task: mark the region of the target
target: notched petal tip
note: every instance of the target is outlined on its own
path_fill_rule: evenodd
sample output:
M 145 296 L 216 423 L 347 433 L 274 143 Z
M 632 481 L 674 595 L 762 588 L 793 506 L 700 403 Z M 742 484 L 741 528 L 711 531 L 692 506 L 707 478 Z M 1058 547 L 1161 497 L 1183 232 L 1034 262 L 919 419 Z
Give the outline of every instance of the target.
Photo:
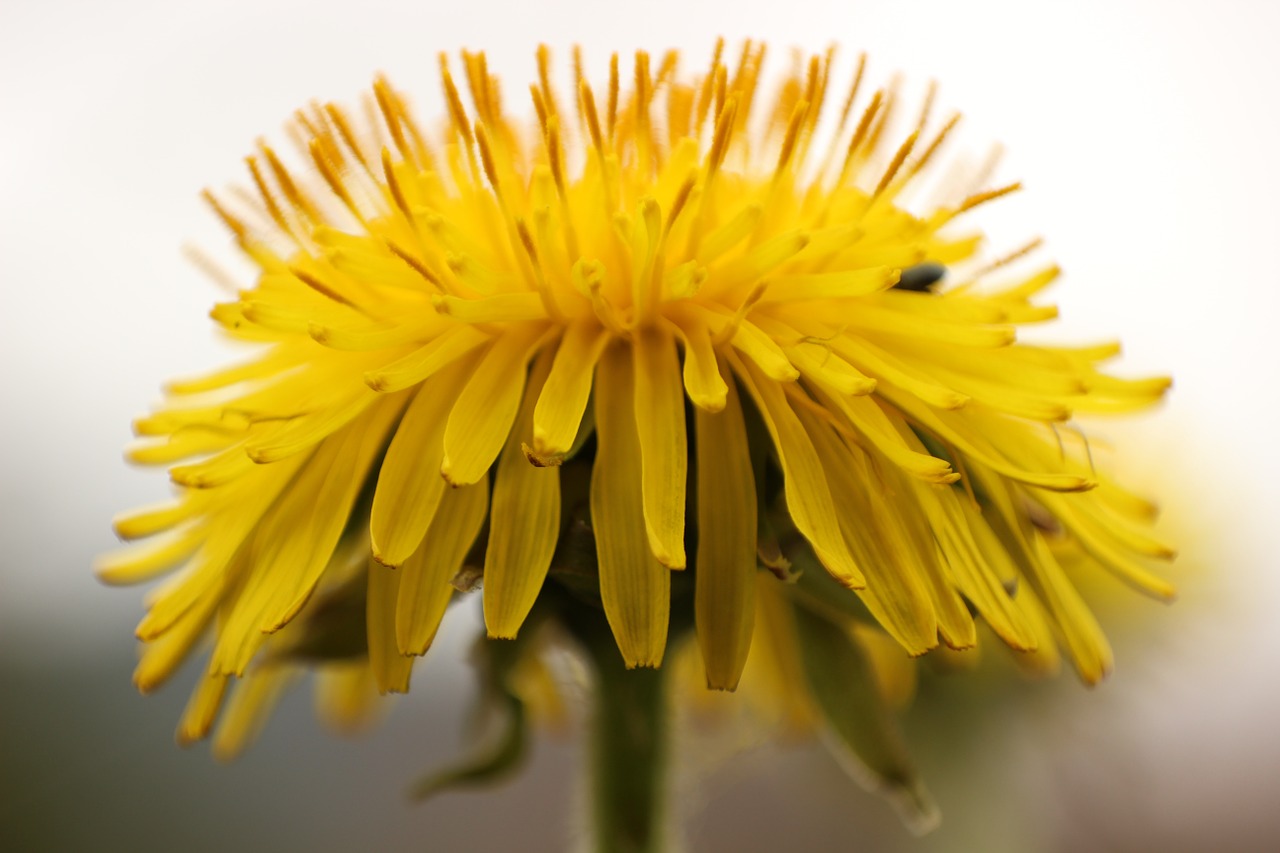
M 664 550 L 660 552 L 656 550 L 653 553 L 654 558 L 665 568 L 673 570 L 684 570 L 687 565 L 687 556 L 683 550 L 677 554 L 669 554 Z
M 724 693 L 736 693 L 738 687 L 741 679 L 736 679 L 731 682 L 721 683 L 715 683 L 709 674 L 706 681 L 706 689 Z
M 690 400 L 695 406 L 704 411 L 713 414 L 717 414 L 723 411 L 727 404 L 727 393 L 714 396 L 710 396 L 701 394 L 697 396 L 690 394 L 688 395 Z
M 811 544 L 818 559 L 831 577 L 847 589 L 855 591 L 865 589 L 867 585 L 865 577 L 856 571 L 840 571 L 837 567 L 841 565 L 842 560 L 829 554 Z
M 661 657 L 655 659 L 641 660 L 625 659 L 625 667 L 628 671 L 640 669 L 648 669 L 655 670 L 660 668 L 662 662 Z
M 522 441 L 521 449 L 528 462 L 534 466 L 540 468 L 561 466 L 565 460 L 562 452 L 546 452 L 545 447 L 541 451 Z M 535 445 L 539 444 L 536 433 L 535 434 Z
M 933 644 L 923 648 L 919 648 L 909 649 L 904 647 L 904 651 L 910 659 L 917 660 L 923 658 L 936 649 L 940 644 L 935 640 Z
M 939 637 L 941 644 L 952 651 L 961 652 L 972 650 L 977 648 L 977 642 L 976 637 L 972 639 L 966 638 L 964 639 L 950 638 L 940 633 Z
M 375 542 L 371 549 L 371 556 L 374 561 L 385 568 L 392 570 L 397 570 L 404 561 L 393 561 L 385 555 Z

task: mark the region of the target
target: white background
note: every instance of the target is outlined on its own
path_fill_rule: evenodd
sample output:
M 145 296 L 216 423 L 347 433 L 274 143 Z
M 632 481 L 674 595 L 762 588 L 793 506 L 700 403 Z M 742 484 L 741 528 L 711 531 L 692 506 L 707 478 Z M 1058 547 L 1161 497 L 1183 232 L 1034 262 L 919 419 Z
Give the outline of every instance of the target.
M 352 103 L 377 71 L 386 71 L 426 117 L 438 111 L 436 53 L 483 47 L 514 105 L 533 71 L 533 47 L 546 40 L 564 62 L 576 42 L 598 68 L 612 50 L 681 48 L 701 66 L 716 35 L 768 38 L 776 61 L 792 46 L 818 51 L 837 41 L 845 64 L 867 49 L 874 81 L 901 69 L 911 90 L 938 79 L 944 104 L 966 113 L 961 147 L 977 153 L 996 140 L 1009 150 L 1001 176 L 1025 180 L 1027 193 L 986 215 L 999 249 L 1040 234 L 1068 274 L 1055 291 L 1066 329 L 1082 337 L 1123 336 L 1129 371 L 1170 371 L 1177 381 L 1167 407 L 1136 429 L 1106 426 L 1104 433 L 1127 437 L 1134 471 L 1161 491 L 1186 557 L 1170 574 L 1184 586 L 1183 601 L 1123 639 L 1117 675 L 1097 692 L 1069 684 L 983 734 L 965 760 L 987 773 L 1002 815 L 1039 839 L 1011 842 L 995 828 L 932 840 L 937 850 L 973 843 L 1049 849 L 1198 849 L 1278 838 L 1280 664 L 1274 522 L 1279 474 L 1275 436 L 1280 222 L 1279 5 L 1265 2 L 808 2 L 324 2 L 6 2 L 0 12 L 0 633 L 1 765 L 41 768 L 7 780 L 0 831 L 31 832 L 31 814 L 57 814 L 149 849 L 268 842 L 347 850 L 369 834 L 389 848 L 486 849 L 501 839 L 502 826 L 475 817 L 545 806 L 552 816 L 505 828 L 537 849 L 565 836 L 573 747 L 543 746 L 529 781 L 496 795 L 464 795 L 410 811 L 397 798 L 402 784 L 425 762 L 451 753 L 468 684 L 452 660 L 432 662 L 386 731 L 367 744 L 333 744 L 315 733 L 302 704 L 292 703 L 245 765 L 222 769 L 198 752 L 168 758 L 168 727 L 183 697 L 125 698 L 139 594 L 99 587 L 88 572 L 93 554 L 111 546 L 110 515 L 163 496 L 163 479 L 130 470 L 119 460 L 131 417 L 146 409 L 163 378 L 208 368 L 225 358 L 203 314 L 220 294 L 179 253 L 190 242 L 227 258 L 225 235 L 195 194 L 244 179 L 240 160 L 260 134 L 280 142 L 284 117 L 314 96 Z M 697 849 L 762 849 L 831 820 L 830 838 L 864 838 L 843 814 L 852 800 L 889 844 L 908 844 L 868 797 L 844 788 L 816 755 L 747 761 L 738 772 L 710 774 Z M 959 833 L 982 809 L 957 795 L 947 823 Z M 10 763 L 22 743 L 57 754 L 57 761 Z M 453 631 L 439 653 L 457 659 L 467 631 Z M 342 804 L 360 804 L 362 818 L 340 818 Z

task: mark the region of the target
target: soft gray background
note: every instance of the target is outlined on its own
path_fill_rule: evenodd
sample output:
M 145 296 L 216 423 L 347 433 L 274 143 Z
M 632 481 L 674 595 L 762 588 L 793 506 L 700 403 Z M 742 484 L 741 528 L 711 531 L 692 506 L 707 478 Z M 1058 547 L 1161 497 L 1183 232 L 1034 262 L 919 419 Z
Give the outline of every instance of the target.
M 866 48 L 875 81 L 902 69 L 912 90 L 939 79 L 944 103 L 966 111 L 962 146 L 976 152 L 995 139 L 1008 146 L 1003 176 L 1024 179 L 1028 192 L 983 214 L 999 248 L 1041 233 L 1068 276 L 1055 292 L 1065 330 L 1083 336 L 1123 335 L 1130 370 L 1168 369 L 1178 380 L 1169 404 L 1130 444 L 1134 471 L 1162 488 L 1188 558 L 1172 571 L 1185 595 L 1171 612 L 1133 601 L 1148 618 L 1121 641 L 1116 677 L 1095 692 L 1071 683 L 1013 691 L 997 704 L 983 704 L 961 680 L 930 687 L 933 713 L 910 718 L 947 820 L 938 836 L 912 843 L 883 804 L 847 783 L 816 750 L 762 750 L 722 765 L 697 741 L 685 747 L 684 789 L 695 809 L 690 849 L 1177 850 L 1265 848 L 1280 840 L 1280 762 L 1276 561 L 1271 516 L 1280 477 L 1274 442 L 1280 122 L 1277 113 L 1279 5 L 1265 2 L 809 2 L 362 2 L 5 2 L 0 8 L 0 460 L 0 847 L 22 850 L 488 850 L 516 842 L 528 850 L 558 850 L 574 834 L 578 751 L 573 742 L 541 741 L 531 771 L 499 793 L 449 795 L 423 807 L 406 807 L 402 789 L 423 768 L 455 753 L 470 685 L 460 659 L 471 628 L 462 612 L 384 729 L 354 744 L 318 732 L 303 694 L 293 696 L 249 757 L 227 768 L 170 743 L 185 685 L 143 700 L 129 686 L 139 591 L 102 589 L 88 572 L 92 555 L 112 545 L 111 514 L 163 496 L 163 478 L 130 470 L 119 460 L 130 418 L 144 409 L 165 377 L 198 371 L 224 358 L 203 315 L 218 293 L 178 253 L 187 241 L 226 257 L 224 236 L 195 193 L 242 179 L 240 159 L 260 133 L 279 141 L 282 119 L 312 96 L 351 102 L 379 69 L 387 71 L 426 117 L 437 111 L 436 52 L 485 47 L 514 104 L 532 70 L 535 43 L 583 44 L 597 69 L 612 49 L 681 47 L 701 65 L 715 35 L 768 37 L 777 60 L 791 45 L 817 50 L 839 41 L 845 63 Z M 1138 435 L 1108 424 L 1100 435 Z

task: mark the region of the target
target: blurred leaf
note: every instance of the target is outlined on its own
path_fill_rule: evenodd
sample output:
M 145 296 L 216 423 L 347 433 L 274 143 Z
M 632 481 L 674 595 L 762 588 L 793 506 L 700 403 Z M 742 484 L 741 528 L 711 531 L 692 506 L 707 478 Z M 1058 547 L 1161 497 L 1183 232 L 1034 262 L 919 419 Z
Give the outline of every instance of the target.
M 794 609 L 798 637 L 810 690 L 828 725 L 835 752 L 855 779 L 887 796 L 899 811 L 909 829 L 919 834 L 931 831 L 939 823 L 939 811 L 917 775 L 886 701 L 880 694 L 867 655 L 845 628 L 802 606 Z
M 478 649 L 478 664 L 482 679 L 482 691 L 477 703 L 479 715 L 497 719 L 496 730 L 490 739 L 469 757 L 423 777 L 411 788 L 411 798 L 422 800 L 452 789 L 485 785 L 505 780 L 519 769 L 527 752 L 528 724 L 525 705 L 512 688 L 512 676 L 523 654 L 532 653 L 530 639 L 536 632 L 537 625 L 536 621 L 527 624 L 515 640 L 481 640 Z
M 506 779 L 519 768 L 526 752 L 527 728 L 524 703 L 509 693 L 505 705 L 505 721 L 495 741 L 491 746 L 456 764 L 430 774 L 418 781 L 411 790 L 411 797 L 422 800 L 451 789 L 488 784 Z

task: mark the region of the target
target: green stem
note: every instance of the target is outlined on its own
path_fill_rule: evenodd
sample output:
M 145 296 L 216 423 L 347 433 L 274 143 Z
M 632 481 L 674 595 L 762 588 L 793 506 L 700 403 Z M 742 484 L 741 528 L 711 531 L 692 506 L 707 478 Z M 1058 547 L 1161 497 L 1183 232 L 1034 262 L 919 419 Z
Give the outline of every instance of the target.
M 595 665 L 597 680 L 592 738 L 592 771 L 594 826 L 597 853 L 659 853 L 664 845 L 664 825 L 667 717 L 663 671 L 650 669 L 627 670 L 610 635 L 586 644 Z

